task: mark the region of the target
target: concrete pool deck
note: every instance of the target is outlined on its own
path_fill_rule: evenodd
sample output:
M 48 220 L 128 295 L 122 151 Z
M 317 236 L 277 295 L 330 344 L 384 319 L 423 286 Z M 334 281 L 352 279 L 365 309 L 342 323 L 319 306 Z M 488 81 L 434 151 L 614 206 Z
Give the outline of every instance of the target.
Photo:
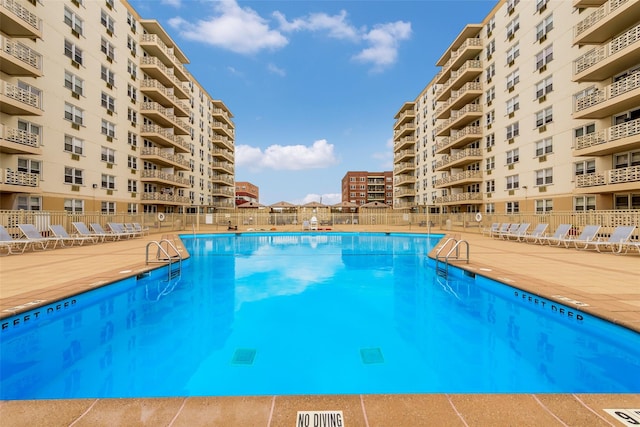
M 344 427 L 363 426 L 539 426 L 609 426 L 626 425 L 604 409 L 640 409 L 640 394 L 419 394 L 415 395 L 363 395 L 271 396 L 147 399 L 91 399 L 0 402 L 0 421 L 3 426 L 112 426 L 116 425 L 183 426 L 296 426 L 297 411 L 339 410 L 344 414 Z M 470 263 L 462 267 L 548 299 L 596 315 L 640 332 L 640 256 L 637 252 L 619 256 L 608 254 L 498 240 L 475 233 L 463 233 L 453 230 L 448 233 L 468 241 L 470 246 Z M 0 316 L 4 317 L 35 307 L 28 304 L 38 300 L 50 302 L 98 287 L 145 270 L 145 247 L 149 241 L 161 239 L 160 233 L 137 239 L 0 257 Z M 425 228 L 348 226 L 343 231 L 425 232 Z M 277 231 L 299 231 L 301 228 L 289 229 L 279 227 Z M 217 231 L 202 229 L 203 234 Z

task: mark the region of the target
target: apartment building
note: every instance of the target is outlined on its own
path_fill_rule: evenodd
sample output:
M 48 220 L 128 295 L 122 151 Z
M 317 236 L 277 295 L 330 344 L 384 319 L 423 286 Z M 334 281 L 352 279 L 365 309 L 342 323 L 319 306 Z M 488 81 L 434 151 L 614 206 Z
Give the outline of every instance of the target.
M 391 206 L 393 203 L 393 171 L 378 172 L 358 171 L 348 171 L 342 179 L 342 202 L 348 202 L 357 204 L 358 206 L 371 202 L 376 202 L 384 203 Z
M 235 193 L 236 205 L 242 204 L 246 202 L 252 202 L 259 203 L 259 187 L 249 182 L 245 181 L 236 181 L 235 186 Z
M 466 25 L 436 63 L 441 68 L 414 101 L 406 102 L 395 116 L 394 133 L 394 207 L 427 209 L 433 212 L 466 212 L 503 213 L 627 209 L 640 209 L 640 2 L 629 0 L 541 0 L 531 1 L 506 0 L 498 2 L 481 23 Z
M 0 36 L 3 48 L 0 54 L 0 171 L 0 209 L 61 210 L 72 212 L 134 213 L 177 212 L 234 207 L 234 126 L 231 112 L 222 101 L 214 99 L 187 70 L 188 58 L 155 19 L 144 19 L 124 0 L 89 1 L 85 0 L 46 1 L 34 0 L 0 0 Z

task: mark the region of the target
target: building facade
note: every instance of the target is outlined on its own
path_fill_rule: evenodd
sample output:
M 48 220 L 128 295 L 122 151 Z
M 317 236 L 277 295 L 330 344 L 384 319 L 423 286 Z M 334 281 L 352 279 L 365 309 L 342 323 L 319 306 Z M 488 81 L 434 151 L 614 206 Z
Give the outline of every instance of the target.
M 348 171 L 342 180 L 342 202 L 347 202 L 354 203 L 360 206 L 367 203 L 377 201 L 391 206 L 393 203 L 393 171 L 379 172 L 355 171 Z
M 440 70 L 413 101 L 406 102 L 395 116 L 394 133 L 394 207 L 455 213 L 460 212 L 508 213 L 562 211 L 640 209 L 640 2 L 612 0 L 539 0 L 533 1 L 501 0 L 481 23 L 467 25 L 436 62 Z
M 30 0 L 1 0 L 0 5 L 0 35 L 3 47 L 0 57 L 1 90 L 0 95 L 0 209 L 65 210 L 72 212 L 133 213 L 181 212 L 234 207 L 234 171 L 235 131 L 231 113 L 223 101 L 214 99 L 187 70 L 188 59 L 157 21 L 143 18 L 124 0 L 89 1 L 85 0 L 46 1 Z
M 249 182 L 243 181 L 236 181 L 235 186 L 235 193 L 236 205 L 238 205 L 247 202 L 252 202 L 259 203 L 259 187 Z

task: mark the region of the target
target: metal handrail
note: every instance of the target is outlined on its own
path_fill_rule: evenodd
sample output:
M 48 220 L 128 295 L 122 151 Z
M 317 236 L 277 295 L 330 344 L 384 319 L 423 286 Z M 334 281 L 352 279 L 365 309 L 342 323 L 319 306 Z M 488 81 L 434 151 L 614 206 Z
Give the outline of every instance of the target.
M 458 240 L 454 238 L 448 238 L 445 242 L 443 246 L 439 248 L 436 254 L 436 273 L 443 271 L 445 279 L 448 275 L 448 268 L 450 259 L 461 260 L 465 260 L 468 265 L 469 261 L 469 245 L 468 241 L 464 240 Z M 444 258 L 444 263 L 445 265 L 444 270 L 440 270 L 439 264 L 442 258 L 440 254 L 449 244 L 450 242 L 454 242 L 453 247 L 451 247 Z M 460 258 L 460 245 L 464 244 L 466 248 L 466 258 Z M 455 255 L 452 254 L 455 252 Z
M 171 280 L 173 271 L 172 267 L 177 258 L 178 264 L 178 273 L 181 272 L 183 258 L 175 245 L 170 241 L 166 239 L 162 239 L 161 241 L 150 241 L 146 246 L 146 258 L 145 262 L 148 266 L 151 262 L 160 263 L 168 263 L 169 266 L 168 271 L 168 280 Z M 153 261 L 149 261 L 149 249 L 152 245 L 157 247 L 156 259 Z M 166 244 L 167 248 L 171 248 L 175 256 L 170 255 L 168 250 L 163 247 L 163 243 Z

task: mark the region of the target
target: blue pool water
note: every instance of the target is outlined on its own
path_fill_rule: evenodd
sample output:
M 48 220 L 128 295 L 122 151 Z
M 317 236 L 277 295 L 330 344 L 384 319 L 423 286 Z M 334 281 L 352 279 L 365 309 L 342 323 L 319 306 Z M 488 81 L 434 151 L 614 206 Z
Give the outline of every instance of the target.
M 182 276 L 167 283 L 164 267 L 145 277 L 127 279 L 113 285 L 3 320 L 0 345 L 0 399 L 185 396 L 388 393 L 640 392 L 640 334 L 607 323 L 577 310 L 453 268 L 447 281 L 436 276 L 427 254 L 441 236 L 361 233 L 271 234 L 252 233 L 239 235 L 181 236 L 192 257 L 184 263 Z

